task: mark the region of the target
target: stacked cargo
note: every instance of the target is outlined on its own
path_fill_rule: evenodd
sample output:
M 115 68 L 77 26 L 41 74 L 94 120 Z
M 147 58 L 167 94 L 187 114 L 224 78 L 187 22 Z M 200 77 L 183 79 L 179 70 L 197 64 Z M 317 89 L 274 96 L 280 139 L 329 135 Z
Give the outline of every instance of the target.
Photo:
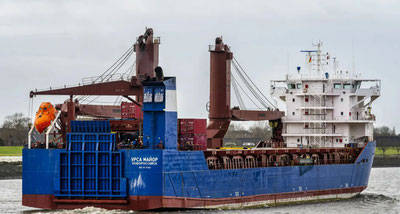
M 207 146 L 206 141 L 206 130 L 207 120 L 205 119 L 178 119 L 178 143 L 180 150 L 206 150 Z
M 143 117 L 142 114 L 141 107 L 135 104 L 136 103 L 126 102 L 121 102 L 121 119 L 138 119 Z

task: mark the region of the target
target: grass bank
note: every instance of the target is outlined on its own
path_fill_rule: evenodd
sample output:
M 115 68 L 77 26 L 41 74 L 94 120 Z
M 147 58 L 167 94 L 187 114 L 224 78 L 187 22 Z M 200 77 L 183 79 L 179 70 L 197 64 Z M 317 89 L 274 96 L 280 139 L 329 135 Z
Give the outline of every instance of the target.
M 385 155 L 397 155 L 399 154 L 395 148 L 392 148 L 385 150 Z M 376 148 L 375 154 L 378 155 L 383 155 L 383 150 L 380 148 Z
M 21 156 L 22 154 L 22 152 L 23 146 L 0 146 L 0 156 Z

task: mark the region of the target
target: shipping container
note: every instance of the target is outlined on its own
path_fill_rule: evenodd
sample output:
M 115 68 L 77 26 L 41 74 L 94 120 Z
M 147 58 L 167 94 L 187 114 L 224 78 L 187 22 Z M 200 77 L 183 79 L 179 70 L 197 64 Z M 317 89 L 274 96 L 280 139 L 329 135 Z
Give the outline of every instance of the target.
M 200 119 L 186 118 L 184 119 L 178 119 L 178 139 L 179 147 L 183 150 L 206 150 L 206 144 L 207 146 L 206 139 L 206 130 L 207 120 L 205 119 Z
M 179 148 L 181 148 L 181 150 L 206 150 L 207 148 L 207 142 L 206 144 L 207 139 L 205 134 L 180 134 L 178 138 Z
M 207 120 L 205 119 L 194 119 L 190 118 L 192 119 L 178 119 L 178 134 L 206 134 L 206 130 Z
M 138 119 L 143 117 L 142 114 L 141 107 L 133 103 L 129 102 L 121 102 L 121 118 L 124 119 Z

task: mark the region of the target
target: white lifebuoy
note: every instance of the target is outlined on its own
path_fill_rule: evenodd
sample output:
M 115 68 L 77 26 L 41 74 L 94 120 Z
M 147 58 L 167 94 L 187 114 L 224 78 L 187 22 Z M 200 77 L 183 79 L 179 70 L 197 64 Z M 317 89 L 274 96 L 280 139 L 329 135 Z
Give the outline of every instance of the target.
M 307 93 L 307 88 L 304 88 L 303 91 L 303 93 Z

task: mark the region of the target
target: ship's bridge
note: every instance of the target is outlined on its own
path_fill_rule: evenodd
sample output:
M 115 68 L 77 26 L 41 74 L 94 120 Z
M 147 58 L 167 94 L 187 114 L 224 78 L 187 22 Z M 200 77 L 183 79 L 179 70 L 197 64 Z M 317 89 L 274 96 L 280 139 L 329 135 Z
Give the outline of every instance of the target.
M 288 147 L 300 147 L 304 146 L 321 147 L 343 147 L 372 140 L 373 134 L 373 128 L 372 124 L 375 120 L 375 116 L 372 112 L 371 103 L 380 96 L 381 81 L 377 79 L 363 79 L 360 74 L 356 74 L 352 72 L 338 70 L 336 66 L 337 62 L 335 57 L 332 68 L 329 69 L 329 53 L 323 54 L 319 43 L 317 51 L 306 51 L 306 71 L 302 72 L 299 66 L 296 74 L 287 74 L 285 80 L 272 80 L 270 86 L 270 91 L 271 95 L 276 101 L 283 102 L 286 106 L 286 115 L 282 120 L 284 124 L 284 128 L 283 135 Z

